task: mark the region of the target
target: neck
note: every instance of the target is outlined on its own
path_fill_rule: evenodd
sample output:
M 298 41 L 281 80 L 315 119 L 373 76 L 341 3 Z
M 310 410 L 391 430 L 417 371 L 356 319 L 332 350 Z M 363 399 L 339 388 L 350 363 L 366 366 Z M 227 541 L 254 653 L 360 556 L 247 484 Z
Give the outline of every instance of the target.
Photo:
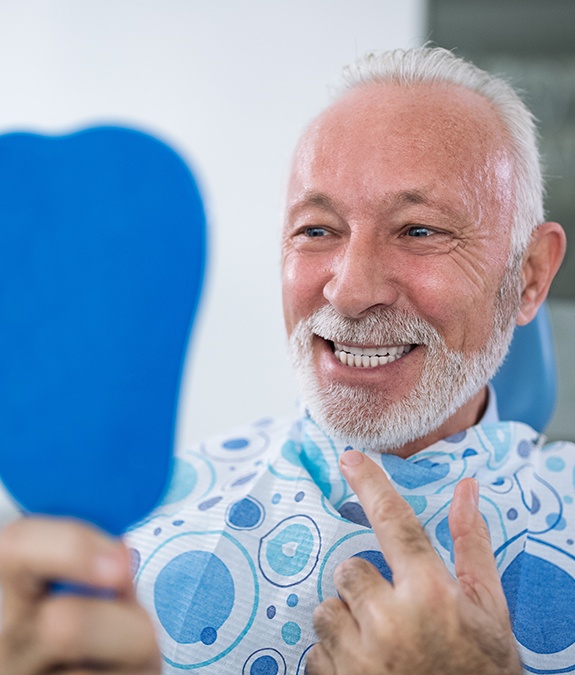
M 483 415 L 487 406 L 488 390 L 486 385 L 471 399 L 443 424 L 434 431 L 424 437 L 420 438 L 401 447 L 390 451 L 389 453 L 403 458 L 407 458 L 443 439 L 453 435 L 477 424 Z

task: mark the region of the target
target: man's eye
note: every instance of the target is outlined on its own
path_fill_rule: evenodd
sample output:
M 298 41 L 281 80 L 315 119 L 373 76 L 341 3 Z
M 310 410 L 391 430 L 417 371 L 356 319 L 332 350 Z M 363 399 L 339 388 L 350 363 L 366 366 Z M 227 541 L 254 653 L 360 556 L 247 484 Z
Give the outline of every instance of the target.
M 320 227 L 307 227 L 303 232 L 306 237 L 313 238 L 321 237 L 326 236 L 327 232 L 324 228 Z
M 426 227 L 422 226 L 411 226 L 407 231 L 407 235 L 411 237 L 428 237 L 433 234 L 432 230 Z

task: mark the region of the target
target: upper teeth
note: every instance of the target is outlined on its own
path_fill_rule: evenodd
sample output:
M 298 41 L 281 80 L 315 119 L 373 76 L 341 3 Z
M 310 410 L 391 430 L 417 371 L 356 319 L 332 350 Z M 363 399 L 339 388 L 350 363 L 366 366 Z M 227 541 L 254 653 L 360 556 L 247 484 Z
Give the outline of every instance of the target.
M 400 358 L 412 349 L 412 346 L 407 344 L 403 345 L 371 347 L 359 347 L 340 344 L 334 342 L 334 351 L 336 358 L 338 358 L 342 364 L 355 367 L 373 367 L 386 364 L 394 361 Z

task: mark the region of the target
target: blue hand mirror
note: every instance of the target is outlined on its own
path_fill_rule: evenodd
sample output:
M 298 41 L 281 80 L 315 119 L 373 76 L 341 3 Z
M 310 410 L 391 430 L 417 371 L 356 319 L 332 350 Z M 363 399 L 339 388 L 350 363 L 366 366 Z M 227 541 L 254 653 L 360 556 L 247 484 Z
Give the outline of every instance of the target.
M 184 354 L 200 296 L 205 263 L 205 218 L 201 199 L 193 175 L 175 152 L 151 136 L 129 129 L 103 126 L 60 137 L 20 133 L 0 135 L 0 479 L 26 512 L 76 517 L 91 522 L 112 534 L 119 534 L 144 516 L 159 502 L 169 482 L 177 401 Z

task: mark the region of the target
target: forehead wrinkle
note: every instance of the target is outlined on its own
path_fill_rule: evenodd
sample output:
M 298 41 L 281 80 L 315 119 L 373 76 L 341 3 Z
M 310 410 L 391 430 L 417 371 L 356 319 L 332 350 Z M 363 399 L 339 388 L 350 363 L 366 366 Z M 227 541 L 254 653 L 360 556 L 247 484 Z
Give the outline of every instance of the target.
M 453 219 L 461 219 L 462 213 L 458 204 L 453 205 L 446 200 L 439 198 L 433 194 L 433 187 L 430 186 L 426 189 L 416 189 L 402 190 L 390 200 L 389 209 L 393 211 L 398 210 L 405 206 L 424 206 L 439 212 Z M 468 201 L 465 196 L 465 191 L 463 188 L 457 196 L 464 202 Z
M 376 201 L 379 212 L 393 212 L 405 207 L 422 205 L 442 212 L 450 216 L 457 216 L 456 209 L 429 196 L 426 190 L 414 188 L 402 190 L 395 194 L 382 194 Z M 289 208 L 289 216 L 294 215 L 301 210 L 315 207 L 339 214 L 346 210 L 343 203 L 339 204 L 337 199 L 319 191 L 307 189 L 301 197 L 296 198 Z
M 291 216 L 306 208 L 317 207 L 326 210 L 337 211 L 337 203 L 325 193 L 307 189 L 302 196 L 298 196 L 289 206 L 288 213 Z
M 452 165 L 454 177 L 459 177 L 462 187 L 461 200 L 477 214 L 477 204 L 472 204 L 473 198 L 483 185 L 491 195 L 494 176 L 488 174 L 494 167 L 481 166 L 482 161 L 493 165 L 495 156 L 506 155 L 509 162 L 509 144 L 500 120 L 491 106 L 483 98 L 457 86 L 446 87 L 421 83 L 411 89 L 392 84 L 375 83 L 360 90 L 353 90 L 338 100 L 311 123 L 300 140 L 296 153 L 294 167 L 300 186 L 322 189 L 313 182 L 317 162 L 330 166 L 331 175 L 343 174 L 346 160 L 358 159 L 357 153 L 379 148 L 378 138 L 385 142 L 393 140 L 395 150 L 414 153 L 414 157 L 431 155 L 439 142 L 445 166 Z M 414 193 L 400 198 L 406 206 L 410 204 L 434 207 L 453 213 L 458 205 L 436 201 L 434 185 L 408 185 L 400 186 Z M 354 189 L 358 197 L 363 191 L 374 211 L 390 205 L 384 203 L 377 205 L 378 194 L 365 194 L 362 178 L 358 177 Z M 462 145 L 467 154 L 477 159 L 469 164 L 462 161 Z M 380 197 L 383 203 L 388 197 L 383 184 Z M 514 180 L 511 176 L 511 185 L 504 186 L 507 199 Z M 383 133 L 377 132 L 378 124 L 388 124 Z M 335 203 L 339 203 L 339 194 L 331 195 Z M 419 198 L 428 195 L 429 204 Z M 486 200 L 485 195 L 480 195 L 480 204 Z M 373 133 L 365 135 L 366 128 L 370 128 Z M 385 143 L 380 150 L 387 151 Z M 385 153 L 381 158 L 385 165 Z

